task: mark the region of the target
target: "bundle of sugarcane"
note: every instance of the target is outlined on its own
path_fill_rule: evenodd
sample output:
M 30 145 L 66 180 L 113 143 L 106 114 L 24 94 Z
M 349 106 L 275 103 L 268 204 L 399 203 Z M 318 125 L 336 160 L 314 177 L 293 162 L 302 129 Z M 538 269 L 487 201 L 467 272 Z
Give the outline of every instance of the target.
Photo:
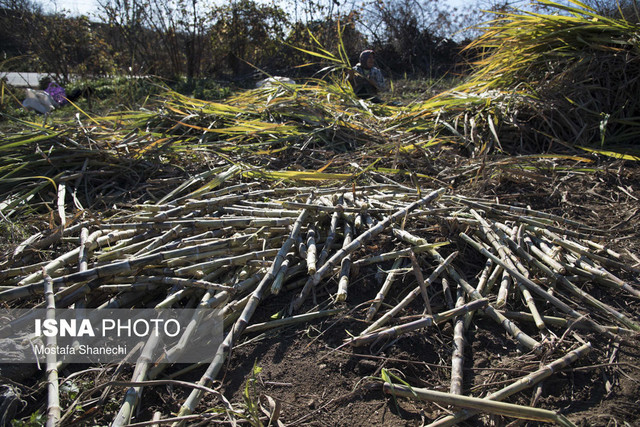
M 15 120 L 23 129 L 0 141 L 0 211 L 8 218 L 27 212 L 42 212 L 47 210 L 46 193 L 52 191 L 69 191 L 78 210 L 99 204 L 109 206 L 123 194 L 137 193 L 141 186 L 160 180 L 165 184 L 186 170 L 204 173 L 209 165 L 225 159 L 246 163 L 250 161 L 261 169 L 278 161 L 290 166 L 293 156 L 309 160 L 308 149 L 327 150 L 334 153 L 350 151 L 362 146 L 388 146 L 391 131 L 383 132 L 388 127 L 374 112 L 371 105 L 359 103 L 339 85 L 328 81 L 313 80 L 301 85 L 283 85 L 262 89 L 244 91 L 218 102 L 195 99 L 167 90 L 141 111 L 119 111 L 96 117 L 80 110 L 74 119 L 54 118 L 44 123 Z M 376 107 L 375 112 L 388 113 L 388 108 Z M 326 161 L 308 168 L 326 167 Z
M 558 152 L 573 148 L 632 159 L 639 159 L 636 143 L 640 105 L 627 94 L 638 92 L 640 65 L 638 34 L 640 30 L 636 16 L 614 18 L 598 14 L 593 8 L 574 0 L 563 3 L 546 0 L 536 0 L 531 8 L 524 10 L 509 9 L 481 27 L 482 34 L 466 47 L 473 59 L 474 70 L 464 83 L 421 104 L 414 105 L 398 117 L 400 126 L 408 125 L 421 132 L 427 131 L 435 137 L 463 142 L 475 153 L 498 151 L 521 154 L 548 151 Z
M 37 307 L 46 295 L 48 308 L 86 307 L 97 310 L 119 307 L 217 307 L 223 312 L 225 337 L 209 367 L 182 406 L 177 420 L 188 419 L 223 367 L 232 348 L 247 334 L 302 322 L 317 316 L 337 314 L 345 303 L 349 305 L 351 288 L 363 285 L 353 281 L 353 271 L 386 271 L 385 282 L 370 295 L 371 304 L 360 314 L 368 326 L 345 342 L 354 347 L 368 345 L 377 353 L 403 338 L 447 322 L 454 321 L 452 393 L 461 394 L 464 334 L 470 322 L 496 321 L 514 343 L 538 357 L 561 336 L 579 327 L 613 341 L 640 331 L 637 318 L 597 298 L 588 288 L 601 289 L 615 297 L 640 297 L 635 275 L 640 271 L 625 256 L 608 249 L 603 231 L 545 212 L 450 194 L 443 189 L 423 191 L 392 184 L 268 188 L 263 182 L 241 180 L 242 172 L 235 165 L 222 168 L 203 186 L 201 180 L 187 181 L 156 203 L 136 205 L 112 217 L 77 222 L 48 235 L 40 234 L 18 246 L 2 263 L 0 301 L 11 307 Z M 167 365 L 155 365 L 146 352 L 157 343 L 148 342 L 139 358 L 115 425 L 129 422 L 144 386 L 161 374 Z M 286 318 L 252 325 L 253 315 L 267 296 L 279 302 Z M 415 288 L 407 294 L 397 289 L 397 281 L 415 276 Z M 308 299 L 327 295 L 320 312 Z M 482 411 L 482 404 L 455 401 L 457 405 Z M 60 417 L 59 399 L 51 399 L 53 417 Z M 50 381 L 57 382 L 55 361 L 49 361 Z M 63 408 L 62 420 L 73 417 L 73 408 Z M 220 395 L 221 404 L 231 413 L 228 402 Z M 563 337 L 565 343 L 578 343 L 577 338 Z M 506 408 L 501 414 L 513 414 L 513 408 Z M 395 392 L 392 384 L 386 391 Z

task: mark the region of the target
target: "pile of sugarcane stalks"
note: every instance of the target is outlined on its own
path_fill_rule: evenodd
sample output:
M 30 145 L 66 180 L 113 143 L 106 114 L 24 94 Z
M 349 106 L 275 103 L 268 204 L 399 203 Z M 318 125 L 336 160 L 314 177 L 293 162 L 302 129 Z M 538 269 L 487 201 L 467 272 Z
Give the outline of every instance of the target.
M 7 307 L 38 307 L 63 308 L 218 308 L 223 312 L 225 337 L 215 357 L 193 389 L 174 420 L 177 424 L 192 418 L 205 391 L 217 395 L 222 409 L 218 420 L 244 417 L 243 412 L 210 387 L 244 335 L 341 313 L 352 292 L 360 293 L 361 279 L 352 283 L 354 271 L 380 271 L 386 276 L 363 311 L 351 311 L 368 325 L 345 342 L 345 346 L 367 346 L 377 354 L 419 330 L 422 335 L 446 322 L 453 322 L 452 353 L 441 356 L 452 361 L 450 393 L 436 393 L 385 382 L 384 392 L 450 404 L 465 409 L 438 422 L 447 425 L 479 413 L 570 423 L 559 413 L 497 402 L 544 379 L 590 350 L 577 331 L 604 340 L 624 340 L 640 332 L 638 313 L 626 313 L 611 301 L 640 297 L 637 279 L 639 269 L 630 260 L 608 248 L 604 232 L 549 213 L 450 194 L 445 189 L 423 190 L 390 184 L 335 187 L 270 187 L 258 182 L 241 182 L 226 171 L 219 175 L 216 184 L 189 194 L 187 186 L 178 188 L 159 203 L 135 205 L 113 217 L 73 223 L 53 234 L 40 235 L 21 244 L 2 262 L 0 300 Z M 541 360 L 557 360 L 484 399 L 462 396 L 465 332 L 472 323 L 496 322 L 515 345 Z M 130 423 L 144 386 L 160 383 L 167 365 L 146 359 L 144 353 L 128 355 L 128 360 L 138 360 L 113 426 Z M 72 405 L 58 409 L 56 360 L 48 360 L 49 421 L 63 423 L 74 420 L 76 407 L 98 403 L 101 389 L 84 390 Z M 284 318 L 264 323 L 252 323 L 252 316 L 267 297 L 280 302 Z M 414 282 L 408 294 L 397 285 L 408 278 Z M 606 302 L 592 295 L 606 295 Z M 172 415 L 163 414 L 165 424 Z M 589 292 L 600 287 L 604 292 Z

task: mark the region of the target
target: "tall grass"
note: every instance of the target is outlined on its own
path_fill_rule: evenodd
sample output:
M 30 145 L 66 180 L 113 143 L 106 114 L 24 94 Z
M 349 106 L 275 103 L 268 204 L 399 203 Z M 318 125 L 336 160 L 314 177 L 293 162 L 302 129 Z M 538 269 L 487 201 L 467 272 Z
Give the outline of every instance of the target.
M 209 101 L 193 98 L 165 88 L 158 96 L 146 100 L 144 108 L 115 111 L 99 116 L 93 115 L 75 103 L 76 115 L 71 119 L 55 120 L 55 112 L 46 125 L 40 118 L 33 121 L 13 119 L 13 126 L 22 129 L 0 142 L 0 198 L 5 201 L 0 208 L 9 217 L 17 214 L 20 206 L 32 206 L 35 201 L 43 208 L 49 203 L 46 199 L 34 198 L 37 193 L 63 181 L 86 187 L 86 191 L 76 193 L 81 205 L 104 204 L 102 197 L 118 187 L 125 192 L 151 177 L 177 168 L 185 172 L 196 172 L 220 161 L 245 165 L 246 174 L 284 177 L 327 178 L 327 174 L 290 174 L 288 161 L 303 156 L 304 150 L 328 150 L 335 153 L 351 151 L 361 146 L 382 145 L 389 143 L 379 131 L 377 114 L 389 114 L 389 107 L 364 105 L 336 82 L 313 79 L 302 85 L 284 85 L 243 91 L 219 101 Z
M 485 152 L 493 148 L 510 152 L 555 152 L 573 148 L 585 148 L 609 154 L 613 152 L 639 154 L 636 141 L 640 131 L 640 102 L 630 94 L 640 91 L 640 25 L 629 21 L 602 16 L 578 1 L 570 0 L 571 7 L 547 0 L 536 2 L 553 11 L 545 14 L 522 10 L 507 13 L 483 26 L 483 34 L 465 48 L 474 59 L 474 72 L 464 83 L 412 109 L 400 123 L 418 122 L 412 130 L 454 135 L 474 152 Z

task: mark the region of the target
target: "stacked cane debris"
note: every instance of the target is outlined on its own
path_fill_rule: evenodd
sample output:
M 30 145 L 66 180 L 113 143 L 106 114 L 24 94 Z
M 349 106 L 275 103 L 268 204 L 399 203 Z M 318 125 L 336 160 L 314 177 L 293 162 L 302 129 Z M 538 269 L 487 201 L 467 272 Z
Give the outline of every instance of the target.
M 380 351 L 400 337 L 453 320 L 451 393 L 423 390 L 386 382 L 383 391 L 468 408 L 438 421 L 439 425 L 449 425 L 480 412 L 567 423 L 565 418 L 550 411 L 497 403 L 545 378 L 588 352 L 591 344 L 575 340 L 570 351 L 546 366 L 482 400 L 462 396 L 464 334 L 471 323 L 495 321 L 509 338 L 534 355 L 548 354 L 556 337 L 576 328 L 584 328 L 614 341 L 640 332 L 639 320 L 589 294 L 588 287 L 602 287 L 619 296 L 640 297 L 637 282 L 623 280 L 622 273 L 634 278 L 640 270 L 631 266 L 623 256 L 607 248 L 604 232 L 546 212 L 450 194 L 444 189 L 422 191 L 392 184 L 363 186 L 266 188 L 259 182 L 231 182 L 223 172 L 216 183 L 227 187 L 189 192 L 181 187 L 159 203 L 136 205 L 114 217 L 69 225 L 54 238 L 43 236 L 20 245 L 3 266 L 0 300 L 9 307 L 35 307 L 46 299 L 48 308 L 181 307 L 208 307 L 223 310 L 225 338 L 213 360 L 179 411 L 177 422 L 195 412 L 201 398 L 224 367 L 230 351 L 245 334 L 339 313 L 341 305 L 349 303 L 351 269 L 371 268 L 386 272 L 384 281 L 361 316 L 369 325 L 345 343 L 354 347 L 369 345 L 372 351 Z M 130 355 L 130 360 L 138 360 L 129 389 L 113 425 L 129 424 L 146 381 L 160 378 L 167 365 L 148 360 L 143 353 Z M 252 316 L 262 301 L 271 296 L 279 298 L 288 317 L 263 324 L 252 324 Z M 416 276 L 416 287 L 394 303 L 387 298 L 399 275 L 408 272 Z M 328 309 L 306 313 L 319 285 L 333 289 Z M 407 307 L 422 299 L 424 311 L 417 319 L 401 322 Z M 58 419 L 72 416 L 69 408 L 55 409 L 59 401 L 52 395 L 50 415 Z M 224 396 L 217 394 L 227 410 L 219 418 L 230 417 L 234 410 Z M 523 325 L 533 322 L 538 333 L 525 333 Z M 46 249 L 49 260 L 30 263 Z M 486 265 L 481 271 L 468 271 L 480 261 Z M 49 372 L 53 372 L 56 360 L 48 360 Z M 426 275 L 421 265 L 435 265 Z

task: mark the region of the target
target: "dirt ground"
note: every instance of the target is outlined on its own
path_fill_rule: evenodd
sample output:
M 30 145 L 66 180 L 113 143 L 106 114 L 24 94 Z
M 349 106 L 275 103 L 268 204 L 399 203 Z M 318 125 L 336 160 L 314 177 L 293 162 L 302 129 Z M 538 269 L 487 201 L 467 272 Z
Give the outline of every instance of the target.
M 353 274 L 347 301 L 342 314 L 264 333 L 246 335 L 235 348 L 215 386 L 237 407 L 260 403 L 266 411 L 256 410 L 264 425 L 269 424 L 266 413 L 273 416 L 272 425 L 311 426 L 417 426 L 427 424 L 455 410 L 445 405 L 392 397 L 383 393 L 380 378 L 383 369 L 413 386 L 448 392 L 451 370 L 452 322 L 404 336 L 384 347 L 351 347 L 343 345 L 345 340 L 365 329 L 368 323 L 363 320 L 370 302 L 379 290 L 381 276 L 374 270 L 365 268 Z M 508 399 L 512 404 L 532 405 L 560 413 L 579 426 L 640 425 L 640 340 L 637 335 L 613 342 L 587 330 L 576 329 L 563 337 L 565 328 L 558 328 L 552 345 L 540 355 L 527 352 L 496 323 L 482 316 L 476 316 L 465 335 L 463 390 L 465 394 L 480 397 L 497 390 L 565 354 L 576 338 L 591 342 L 593 349 L 587 356 L 543 381 L 540 387 L 529 388 Z M 640 168 L 635 163 L 611 162 L 596 173 L 553 173 L 495 166 L 474 172 L 483 179 L 472 180 L 442 168 L 438 179 L 448 184 L 459 194 L 490 197 L 502 203 L 523 203 L 534 209 L 557 214 L 609 231 L 607 246 L 639 264 Z M 149 421 L 155 411 L 176 414 L 190 389 L 176 386 L 160 386 L 146 389 L 137 419 Z M 640 300 L 617 290 L 588 287 L 593 295 L 640 322 Z M 106 406 L 91 408 L 73 418 L 73 425 L 98 425 L 107 423 L 123 395 L 115 390 Z M 288 306 L 298 289 L 265 298 L 251 322 L 265 321 Z M 517 425 L 513 418 L 479 414 L 460 425 Z M 328 307 L 336 286 L 335 278 L 323 284 L 314 296 L 317 306 Z M 409 274 L 388 296 L 391 305 L 416 284 Z M 200 415 L 221 405 L 217 398 L 207 394 L 195 411 Z M 482 268 L 482 260 L 472 261 L 463 267 L 466 278 L 474 278 Z M 197 381 L 204 371 L 204 366 L 178 378 L 184 381 Z M 445 304 L 441 291 L 432 300 L 434 311 L 443 311 Z M 188 425 L 214 425 L 213 418 L 188 421 Z M 534 336 L 539 333 L 534 326 L 521 323 L 524 331 Z M 421 314 L 421 305 L 414 301 L 408 313 Z M 124 367 L 118 378 L 129 379 L 132 368 Z M 299 312 L 315 309 L 309 300 Z M 269 397 L 277 403 L 277 410 L 269 410 Z M 638 286 L 638 277 L 627 276 L 627 281 Z M 29 405 L 31 409 L 42 401 L 34 398 Z M 536 422 L 521 422 L 525 425 L 540 425 Z M 183 366 L 177 366 L 166 373 L 175 372 Z M 105 375 L 95 382 L 105 381 Z

